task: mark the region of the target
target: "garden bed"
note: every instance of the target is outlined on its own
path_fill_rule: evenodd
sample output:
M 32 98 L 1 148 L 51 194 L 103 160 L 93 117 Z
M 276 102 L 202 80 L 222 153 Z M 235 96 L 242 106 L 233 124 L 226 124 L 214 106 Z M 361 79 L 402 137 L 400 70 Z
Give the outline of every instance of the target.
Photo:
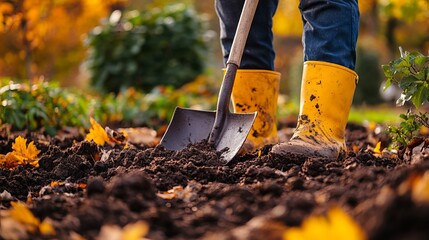
M 298 227 L 311 216 L 321 216 L 334 208 L 340 208 L 355 221 L 368 239 L 426 239 L 429 234 L 429 197 L 427 174 L 429 163 L 424 155 L 405 160 L 397 155 L 375 149 L 377 142 L 386 147 L 390 140 L 385 134 L 377 134 L 362 125 L 348 124 L 346 137 L 349 153 L 344 160 L 336 161 L 320 158 L 303 158 L 291 155 L 285 158 L 280 158 L 270 155 L 270 145 L 260 151 L 239 156 L 226 165 L 216 153 L 203 144 L 191 146 L 179 152 L 168 151 L 159 146 L 144 144 L 117 144 L 100 146 L 91 141 L 86 141 L 83 136 L 63 137 L 50 137 L 40 134 L 24 134 L 29 141 L 33 141 L 39 150 L 39 167 L 19 166 L 12 170 L 0 169 L 1 219 L 1 236 L 5 239 L 13 234 L 24 239 L 111 239 L 133 229 L 149 239 L 282 239 L 291 227 Z M 10 214 L 11 203 L 18 200 L 24 202 L 36 218 L 52 226 L 56 233 L 46 233 L 40 228 L 30 229 L 27 223 L 19 221 Z M 0 154 L 6 154 L 11 151 L 15 135 L 2 133 L 0 137 Z M 286 138 L 291 129 L 283 128 L 281 138 Z

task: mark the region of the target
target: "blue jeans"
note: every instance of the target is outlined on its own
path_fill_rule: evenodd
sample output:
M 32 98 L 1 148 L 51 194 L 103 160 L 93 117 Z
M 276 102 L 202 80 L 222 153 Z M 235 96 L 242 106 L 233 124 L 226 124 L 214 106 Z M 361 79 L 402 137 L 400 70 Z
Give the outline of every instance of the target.
M 312 60 L 329 62 L 341 65 L 354 70 L 356 59 L 356 46 L 359 24 L 359 13 L 357 0 L 301 0 L 299 6 L 301 13 L 303 24 L 303 32 L 302 39 L 304 50 L 304 61 Z M 272 18 L 277 8 L 278 0 L 260 0 L 246 44 L 241 63 L 240 69 L 259 69 L 274 70 L 274 63 L 275 53 L 273 47 Z M 228 58 L 235 32 L 244 2 L 244 0 L 215 0 L 216 9 L 220 22 L 220 38 L 225 64 Z

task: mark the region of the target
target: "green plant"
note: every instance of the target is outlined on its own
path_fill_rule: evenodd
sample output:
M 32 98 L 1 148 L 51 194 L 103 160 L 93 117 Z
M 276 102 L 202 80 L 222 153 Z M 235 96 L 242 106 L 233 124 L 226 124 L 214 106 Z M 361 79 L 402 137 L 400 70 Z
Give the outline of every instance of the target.
M 85 97 L 80 96 L 58 87 L 54 83 L 40 82 L 32 85 L 17 83 L 11 81 L 0 88 L 0 97 L 1 101 L 0 116 L 0 123 L 8 123 L 16 130 L 21 130 L 25 129 L 32 130 L 43 129 L 49 134 L 54 135 L 57 129 L 66 126 L 88 126 L 87 111 L 88 102 Z
M 208 49 L 205 36 L 206 28 L 202 18 L 185 4 L 173 4 L 160 9 L 157 8 L 140 12 L 136 11 L 127 12 L 123 14 L 117 11 L 113 12 L 108 21 L 104 22 L 90 33 L 87 39 L 87 43 L 91 49 L 87 62 L 91 75 L 91 82 L 94 87 L 100 90 L 116 93 L 131 86 L 146 92 L 159 85 L 170 85 L 177 88 L 188 82 L 193 81 L 204 69 L 204 58 Z
M 37 82 L 30 87 L 29 83 L 16 83 L 8 79 L 0 79 L 0 125 L 9 124 L 13 130 L 43 130 L 50 135 L 54 135 L 58 129 L 68 126 L 87 128 L 90 126 L 90 116 L 102 124 L 117 127 L 134 127 L 145 126 L 157 129 L 167 124 L 170 120 L 176 106 L 206 109 L 214 109 L 216 102 L 216 94 L 218 90 L 213 79 L 201 75 L 196 80 L 177 89 L 170 87 L 159 86 L 146 93 L 133 88 L 124 89 L 117 94 L 103 94 L 59 87 L 56 82 Z
M 413 52 L 403 52 L 400 47 L 401 54 L 400 58 L 392 61 L 387 65 L 383 65 L 384 73 L 387 79 L 385 85 L 385 89 L 393 84 L 397 84 L 402 91 L 401 97 L 397 101 L 397 105 L 401 106 L 410 101 L 417 111 L 425 102 L 429 101 L 429 57 L 415 51 Z M 407 113 L 400 115 L 402 121 L 398 127 L 392 126 L 389 127 L 389 131 L 395 144 L 401 146 L 408 146 L 413 139 L 419 135 L 419 131 L 422 126 L 429 127 L 429 118 L 426 112 L 421 112 L 415 113 L 410 107 Z
M 117 94 L 112 93 L 105 95 L 97 101 L 93 101 L 91 116 L 98 120 L 104 124 L 115 124 L 123 126 L 145 126 L 153 128 L 157 128 L 167 124 L 171 120 L 172 114 L 177 106 L 186 107 L 192 107 L 204 109 L 215 109 L 217 89 L 211 79 L 202 76 L 194 81 L 185 85 L 178 89 L 168 86 L 160 86 L 153 88 L 150 92 L 146 93 L 133 88 L 124 89 Z

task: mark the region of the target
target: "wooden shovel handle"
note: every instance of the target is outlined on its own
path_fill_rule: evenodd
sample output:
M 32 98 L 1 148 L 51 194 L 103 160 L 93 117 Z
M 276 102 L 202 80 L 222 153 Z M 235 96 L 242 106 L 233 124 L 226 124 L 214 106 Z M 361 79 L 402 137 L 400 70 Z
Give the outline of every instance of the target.
M 242 56 L 247 39 L 256 10 L 259 0 L 246 0 L 244 4 L 238 25 L 234 38 L 227 63 L 228 64 L 235 64 L 238 68 L 240 65 Z

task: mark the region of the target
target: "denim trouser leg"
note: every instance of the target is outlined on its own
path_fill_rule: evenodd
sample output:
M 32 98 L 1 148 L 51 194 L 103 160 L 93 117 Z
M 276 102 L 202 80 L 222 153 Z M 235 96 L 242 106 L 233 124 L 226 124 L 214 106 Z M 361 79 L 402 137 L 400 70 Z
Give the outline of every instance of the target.
M 359 24 L 359 13 L 357 0 L 301 0 L 299 8 L 301 12 L 304 28 L 303 32 L 304 60 L 306 61 L 310 60 L 323 61 L 334 63 L 353 69 L 355 68 L 356 54 L 356 46 Z M 247 41 L 240 68 L 247 69 L 260 69 L 273 70 L 275 54 L 273 48 L 272 18 L 278 5 L 278 0 L 260 0 Z M 224 59 L 225 63 L 227 61 L 237 25 L 244 2 L 244 0 L 215 0 L 216 10 L 220 20 L 220 36 Z
M 300 0 L 300 9 L 303 21 L 304 29 L 303 34 L 304 56 L 305 61 L 311 60 L 324 61 L 341 65 L 349 68 L 353 70 L 355 68 L 356 56 L 356 46 L 359 24 L 359 13 L 357 0 Z
M 252 23 L 241 62 L 240 69 L 257 69 L 274 70 L 274 59 L 275 55 L 273 47 L 272 18 L 276 10 L 278 4 L 278 0 L 260 0 Z M 244 0 L 215 0 L 216 9 L 220 22 L 220 36 L 222 49 L 225 63 L 227 61 L 237 26 L 241 13 L 244 4 Z

